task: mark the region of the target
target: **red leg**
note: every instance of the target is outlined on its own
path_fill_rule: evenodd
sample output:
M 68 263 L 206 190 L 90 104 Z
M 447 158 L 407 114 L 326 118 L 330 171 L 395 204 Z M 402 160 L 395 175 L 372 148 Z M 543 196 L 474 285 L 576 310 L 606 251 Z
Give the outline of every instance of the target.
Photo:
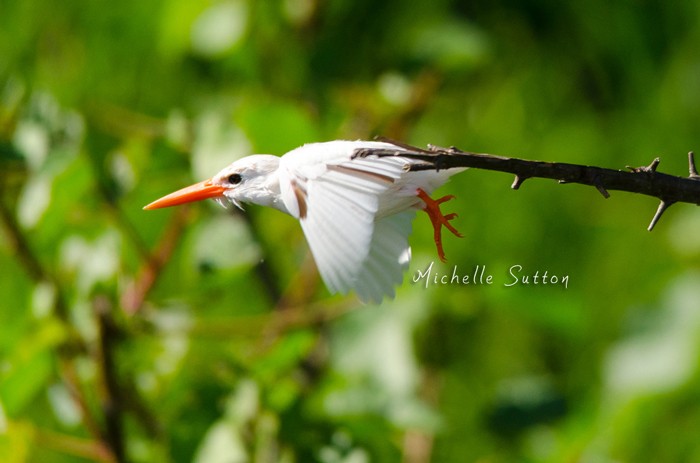
M 454 198 L 451 194 L 434 200 L 423 190 L 419 188 L 417 191 L 417 195 L 425 204 L 424 210 L 430 218 L 434 229 L 434 238 L 437 249 L 438 255 L 442 262 L 447 262 L 442 244 L 441 233 L 441 227 L 444 226 L 458 238 L 463 236 L 448 222 L 457 217 L 457 213 L 451 213 L 443 216 L 439 205 Z

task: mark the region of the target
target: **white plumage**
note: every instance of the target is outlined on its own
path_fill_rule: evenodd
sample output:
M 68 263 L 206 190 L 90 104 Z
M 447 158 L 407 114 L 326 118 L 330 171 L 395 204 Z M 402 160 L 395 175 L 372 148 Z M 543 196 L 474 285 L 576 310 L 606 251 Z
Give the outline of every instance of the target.
M 273 207 L 299 219 L 322 278 L 331 293 L 346 293 L 353 289 L 362 301 L 380 302 L 383 297 L 394 297 L 394 287 L 400 284 L 410 261 L 408 238 L 416 209 L 426 207 L 436 229 L 436 240 L 441 259 L 443 255 L 439 238 L 439 226 L 446 225 L 454 232 L 447 222 L 455 215 L 441 216 L 437 203 L 424 196 L 418 197 L 419 191 L 429 194 L 455 173 L 464 169 L 408 171 L 409 165 L 416 161 L 400 156 L 370 156 L 353 158 L 358 149 L 406 151 L 402 146 L 380 141 L 333 141 L 303 145 L 280 157 L 269 155 L 252 155 L 236 161 L 208 180 L 175 192 L 148 205 L 146 209 L 165 207 L 206 198 L 213 198 L 221 202 L 227 199 L 238 206 L 243 202 Z

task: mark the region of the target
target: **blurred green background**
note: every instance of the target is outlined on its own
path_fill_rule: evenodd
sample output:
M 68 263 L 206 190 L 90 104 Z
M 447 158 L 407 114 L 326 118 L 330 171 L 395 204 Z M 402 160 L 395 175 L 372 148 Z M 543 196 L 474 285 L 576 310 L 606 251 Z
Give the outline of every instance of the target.
M 0 461 L 269 462 L 589 462 L 700 461 L 700 210 L 687 204 L 670 208 L 652 234 L 645 230 L 658 204 L 651 198 L 616 192 L 607 201 L 593 188 L 533 179 L 514 192 L 510 175 L 474 170 L 459 175 L 439 191 L 458 196 L 449 204 L 464 238 L 445 237 L 448 264 L 434 263 L 441 272 L 468 274 L 479 264 L 495 277 L 493 286 L 412 285 L 411 278 L 436 258 L 430 225 L 422 213 L 414 223 L 414 260 L 395 301 L 364 307 L 353 297 L 329 296 L 318 278 L 297 221 L 275 211 L 250 206 L 244 214 L 224 211 L 212 202 L 152 212 L 141 211 L 142 206 L 166 193 L 209 176 L 237 158 L 252 153 L 281 154 L 305 142 L 387 136 L 422 147 L 428 143 L 502 155 L 620 168 L 644 165 L 661 155 L 660 171 L 687 176 L 687 152 L 700 146 L 700 4 L 696 1 L 517 1 L 222 0 L 92 1 L 0 0 Z M 509 266 L 519 264 L 527 271 L 569 276 L 569 286 L 503 286 Z

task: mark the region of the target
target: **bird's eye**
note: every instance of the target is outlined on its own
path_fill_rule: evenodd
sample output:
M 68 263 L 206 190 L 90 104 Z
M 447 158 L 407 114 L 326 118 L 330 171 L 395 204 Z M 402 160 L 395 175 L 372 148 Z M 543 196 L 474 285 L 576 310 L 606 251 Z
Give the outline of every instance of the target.
M 236 173 L 229 175 L 228 179 L 227 179 L 230 184 L 235 184 L 233 185 L 240 183 L 242 180 L 242 178 L 240 174 Z

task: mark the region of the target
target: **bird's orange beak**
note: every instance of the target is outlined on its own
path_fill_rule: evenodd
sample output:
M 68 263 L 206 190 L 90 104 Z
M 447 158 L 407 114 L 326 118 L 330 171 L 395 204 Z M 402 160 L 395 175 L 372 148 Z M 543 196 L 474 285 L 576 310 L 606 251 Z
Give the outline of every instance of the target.
M 225 190 L 223 186 L 213 184 L 210 180 L 206 180 L 181 189 L 165 196 L 145 206 L 143 210 L 149 210 L 180 205 L 186 203 L 222 196 Z

